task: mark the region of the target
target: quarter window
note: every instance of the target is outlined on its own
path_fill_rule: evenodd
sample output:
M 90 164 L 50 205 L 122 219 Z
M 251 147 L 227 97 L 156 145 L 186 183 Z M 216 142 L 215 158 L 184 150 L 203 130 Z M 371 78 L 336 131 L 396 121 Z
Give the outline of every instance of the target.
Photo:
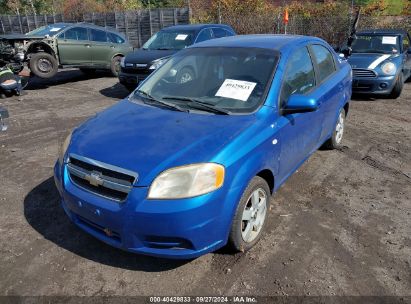
M 334 61 L 333 56 L 329 50 L 323 46 L 321 45 L 312 45 L 312 49 L 316 63 L 317 63 L 319 70 L 319 78 L 321 83 L 324 79 L 325 79 L 330 75 L 334 73 L 336 69 Z
M 87 28 L 76 27 L 74 28 L 69 29 L 64 33 L 64 37 L 65 39 L 74 40 L 88 40 Z
M 315 85 L 315 76 L 312 62 L 310 56 L 306 47 L 305 47 L 298 50 L 293 53 L 288 61 L 281 91 L 280 99 L 280 103 L 281 107 L 285 106 L 290 96 L 294 94 L 304 94 L 311 90 Z
M 101 30 L 91 29 L 91 39 L 92 41 L 103 42 L 107 42 L 107 34 L 106 32 Z

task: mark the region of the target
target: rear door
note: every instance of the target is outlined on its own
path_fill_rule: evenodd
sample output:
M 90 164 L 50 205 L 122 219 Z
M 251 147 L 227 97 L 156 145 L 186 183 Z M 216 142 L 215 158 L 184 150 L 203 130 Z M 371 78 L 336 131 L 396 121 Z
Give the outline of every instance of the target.
M 290 175 L 309 155 L 317 147 L 322 128 L 322 118 L 319 111 L 306 113 L 290 114 L 280 116 L 277 123 L 280 130 L 280 142 L 281 146 L 279 171 L 280 183 Z M 309 52 L 307 46 L 302 46 L 295 50 L 290 56 L 288 60 L 282 82 L 279 105 L 279 114 L 286 105 L 291 95 L 296 94 L 304 95 L 308 98 L 312 97 L 316 99 L 321 92 L 316 88 L 316 80 L 314 66 Z
M 108 41 L 107 31 L 91 28 L 90 29 L 90 35 L 92 55 L 92 61 L 94 66 L 102 66 L 106 67 L 111 63 L 111 58 L 112 48 L 109 46 L 113 44 Z
M 340 102 L 344 97 L 343 75 L 337 73 L 337 68 L 334 56 L 328 48 L 320 44 L 312 44 L 310 47 L 316 73 L 316 79 L 318 88 L 322 93 L 318 100 L 319 109 L 323 122 L 321 135 L 319 140 L 323 142 L 328 139 L 334 129 L 336 116 Z
M 58 43 L 58 48 L 60 64 L 67 65 L 90 65 L 92 61 L 91 47 L 90 42 L 88 39 L 88 35 L 87 28 L 81 27 L 74 27 L 68 29 L 64 32 L 60 34 L 57 41 Z

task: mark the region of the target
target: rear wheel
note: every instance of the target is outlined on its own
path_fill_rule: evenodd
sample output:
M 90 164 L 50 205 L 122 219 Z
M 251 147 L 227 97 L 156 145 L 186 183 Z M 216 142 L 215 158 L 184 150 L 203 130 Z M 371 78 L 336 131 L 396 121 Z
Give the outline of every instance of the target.
M 394 99 L 398 98 L 401 94 L 403 87 L 404 82 L 403 79 L 403 73 L 400 73 L 394 86 L 390 94 L 389 95 L 390 98 Z
M 266 223 L 267 216 L 270 197 L 270 190 L 266 181 L 262 178 L 256 175 L 250 182 L 243 194 L 238 205 L 232 225 L 229 237 L 229 245 L 237 251 L 245 252 L 253 247 L 260 239 Z
M 120 63 L 122 58 L 123 57 L 119 55 L 114 57 L 113 58 L 111 62 L 111 72 L 114 77 L 118 77 L 121 68 Z
M 30 69 L 33 73 L 35 75 L 41 78 L 50 78 L 56 75 L 58 70 L 58 63 L 56 58 L 52 55 L 48 53 L 42 52 L 33 54 L 32 53 L 29 64 Z
M 346 113 L 344 108 L 342 108 L 339 113 L 335 127 L 332 135 L 330 139 L 329 139 L 324 143 L 323 148 L 333 150 L 331 149 L 336 149 L 341 147 L 342 146 L 342 142 L 343 136 L 345 129 L 345 123 Z

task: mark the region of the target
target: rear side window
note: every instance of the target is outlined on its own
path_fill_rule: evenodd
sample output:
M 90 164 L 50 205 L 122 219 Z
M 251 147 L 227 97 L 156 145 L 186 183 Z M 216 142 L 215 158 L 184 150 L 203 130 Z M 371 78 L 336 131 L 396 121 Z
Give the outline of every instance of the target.
M 313 65 L 307 48 L 303 46 L 303 48 L 296 50 L 291 56 L 288 61 L 285 73 L 281 91 L 280 100 L 280 106 L 283 107 L 287 104 L 289 97 L 294 94 L 304 94 L 311 90 L 315 85 L 315 75 Z
M 116 43 L 121 44 L 125 42 L 125 40 L 121 37 L 120 36 L 113 33 L 108 32 L 107 34 L 108 36 L 109 41 L 113 43 Z
M 87 28 L 76 27 L 74 28 L 69 29 L 64 33 L 64 37 L 65 39 L 76 40 L 88 40 Z
M 312 45 L 312 49 L 314 57 L 319 69 L 319 77 L 321 82 L 336 71 L 335 64 L 333 57 L 333 56 L 329 50 L 323 46 L 319 45 Z
M 212 37 L 210 29 L 203 29 L 199 34 L 197 38 L 196 43 L 202 42 L 203 41 L 210 40 Z
M 226 37 L 227 35 L 227 31 L 223 30 L 225 29 L 219 28 L 213 28 L 212 31 L 213 29 L 214 37 L 217 38 Z
M 103 42 L 107 42 L 107 34 L 106 32 L 101 30 L 91 29 L 91 39 L 92 41 Z

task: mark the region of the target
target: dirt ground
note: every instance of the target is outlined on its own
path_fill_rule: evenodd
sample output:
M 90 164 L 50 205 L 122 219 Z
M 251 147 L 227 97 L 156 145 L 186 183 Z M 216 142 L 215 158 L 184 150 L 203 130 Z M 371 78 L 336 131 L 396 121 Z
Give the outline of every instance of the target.
M 115 78 L 106 77 L 88 79 L 80 71 L 61 71 L 53 81 L 33 80 L 25 95 L 0 101 L 9 109 L 11 118 L 9 131 L 0 134 L 0 295 L 288 295 L 344 295 L 411 296 L 411 83 L 407 83 L 401 98 L 396 100 L 380 99 L 357 99 L 352 101 L 345 136 L 345 146 L 340 151 L 318 151 L 293 175 L 273 197 L 267 232 L 257 246 L 245 254 L 231 255 L 224 249 L 191 261 L 173 261 L 136 255 L 112 248 L 81 231 L 70 222 L 62 210 L 52 177 L 52 168 L 57 156 L 59 143 L 68 131 L 95 113 L 108 107 L 127 95 Z

